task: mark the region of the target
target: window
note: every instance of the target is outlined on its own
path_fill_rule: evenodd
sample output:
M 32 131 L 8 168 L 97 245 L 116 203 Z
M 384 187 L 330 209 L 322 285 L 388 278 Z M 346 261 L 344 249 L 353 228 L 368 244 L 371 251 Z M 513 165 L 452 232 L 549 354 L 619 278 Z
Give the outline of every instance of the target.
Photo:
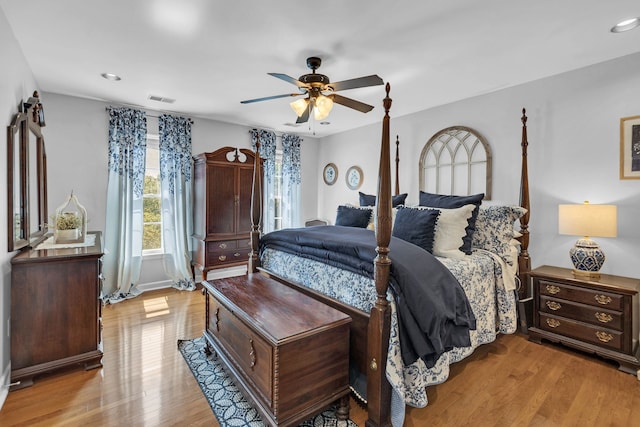
M 159 166 L 159 135 L 147 134 L 146 162 L 144 183 L 143 206 L 143 255 L 150 255 L 163 252 L 162 241 L 162 226 L 161 203 L 160 179 Z
M 280 230 L 282 227 L 282 158 L 282 150 L 276 150 L 275 166 L 274 183 L 273 195 L 274 211 L 274 217 L 273 230 Z

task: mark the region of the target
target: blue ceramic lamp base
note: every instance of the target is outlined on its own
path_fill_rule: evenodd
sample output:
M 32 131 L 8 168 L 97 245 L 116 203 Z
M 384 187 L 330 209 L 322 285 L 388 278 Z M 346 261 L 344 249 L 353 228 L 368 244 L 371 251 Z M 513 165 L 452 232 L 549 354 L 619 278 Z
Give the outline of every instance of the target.
M 570 249 L 570 257 L 575 267 L 573 271 L 574 275 L 582 277 L 587 277 L 595 279 L 601 277 L 599 272 L 605 260 L 604 253 L 596 242 L 588 238 L 584 238 L 577 241 L 574 247 Z

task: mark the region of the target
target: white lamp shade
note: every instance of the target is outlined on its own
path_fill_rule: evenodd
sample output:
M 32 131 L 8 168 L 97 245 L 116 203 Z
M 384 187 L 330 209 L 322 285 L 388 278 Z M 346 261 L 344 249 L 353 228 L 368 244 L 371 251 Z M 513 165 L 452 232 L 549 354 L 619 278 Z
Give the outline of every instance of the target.
M 307 109 L 309 104 L 309 100 L 305 98 L 302 98 L 297 100 L 290 103 L 291 108 L 292 108 L 297 115 L 299 117 L 300 117 L 304 114 Z
M 586 202 L 583 204 L 559 205 L 559 233 L 566 235 L 574 235 L 588 237 L 617 237 L 617 207 L 614 205 L 604 205 L 590 204 Z
M 317 120 L 322 120 L 326 118 L 329 114 L 332 109 L 333 105 L 333 99 L 323 95 L 319 95 L 315 100 L 314 118 Z

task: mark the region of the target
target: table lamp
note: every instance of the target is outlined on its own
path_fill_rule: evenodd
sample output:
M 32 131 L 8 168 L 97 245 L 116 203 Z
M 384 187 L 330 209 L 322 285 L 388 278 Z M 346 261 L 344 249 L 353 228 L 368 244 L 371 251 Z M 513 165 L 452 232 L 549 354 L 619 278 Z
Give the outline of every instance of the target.
M 559 205 L 559 233 L 565 235 L 575 235 L 584 236 L 575 243 L 574 247 L 570 249 L 570 255 L 574 268 L 574 275 L 596 279 L 600 277 L 600 270 L 605 260 L 605 255 L 597 243 L 589 237 L 617 237 L 617 207 L 613 205 L 604 205 L 590 204 L 586 201 L 582 204 Z

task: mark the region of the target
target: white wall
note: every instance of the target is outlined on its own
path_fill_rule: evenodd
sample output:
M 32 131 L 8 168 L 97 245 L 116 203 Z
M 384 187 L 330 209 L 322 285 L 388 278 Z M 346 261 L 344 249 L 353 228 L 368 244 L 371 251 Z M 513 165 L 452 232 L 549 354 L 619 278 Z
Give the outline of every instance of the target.
M 30 68 L 27 63 L 6 19 L 4 12 L 0 8 L 0 55 L 3 59 L 3 65 L 0 69 L 0 119 L 8 126 L 15 115 L 22 100 L 26 100 L 38 88 Z M 4 171 L 0 175 L 0 217 L 4 225 L 0 227 L 0 408 L 4 402 L 8 391 L 10 375 L 10 340 L 8 335 L 11 297 L 10 291 L 11 287 L 10 279 L 11 267 L 10 260 L 15 253 L 8 252 L 7 207 L 7 176 L 6 172 L 7 158 L 7 149 L 3 147 L 0 151 L 0 170 Z M 5 147 L 6 143 L 3 136 L 1 146 Z M 2 126 L 4 136 L 6 127 Z
M 529 175 L 531 194 L 530 251 L 533 267 L 545 264 L 572 267 L 567 253 L 578 237 L 559 235 L 557 231 L 557 204 L 580 202 L 618 204 L 618 238 L 596 238 L 608 257 L 601 272 L 640 278 L 640 265 L 637 260 L 640 243 L 640 230 L 635 219 L 640 217 L 640 180 L 619 180 L 619 125 L 621 117 L 640 115 L 637 90 L 640 85 L 640 53 L 626 57 L 485 95 L 464 100 L 404 117 L 395 118 L 391 107 L 391 138 L 400 137 L 400 192 L 409 192 L 407 203 L 418 203 L 418 164 L 421 151 L 428 139 L 439 130 L 454 125 L 463 125 L 475 129 L 487 139 L 493 151 L 493 199 L 516 203 L 519 199 L 521 112 L 523 107 L 527 108 L 529 149 Z M 340 173 L 337 184 L 330 186 L 318 181 L 319 215 L 335 221 L 335 208 L 342 203 L 358 203 L 357 191 L 348 190 L 344 181 L 344 172 L 353 164 L 363 168 L 365 179 L 361 191 L 375 195 L 377 187 L 377 174 L 381 126 L 375 125 L 325 138 L 322 142 L 319 154 L 319 168 L 330 162 L 336 163 Z M 383 115 L 382 109 L 377 108 L 369 114 Z M 393 103 L 401 103 L 403 99 L 394 99 Z M 390 92 L 393 99 L 393 81 Z

